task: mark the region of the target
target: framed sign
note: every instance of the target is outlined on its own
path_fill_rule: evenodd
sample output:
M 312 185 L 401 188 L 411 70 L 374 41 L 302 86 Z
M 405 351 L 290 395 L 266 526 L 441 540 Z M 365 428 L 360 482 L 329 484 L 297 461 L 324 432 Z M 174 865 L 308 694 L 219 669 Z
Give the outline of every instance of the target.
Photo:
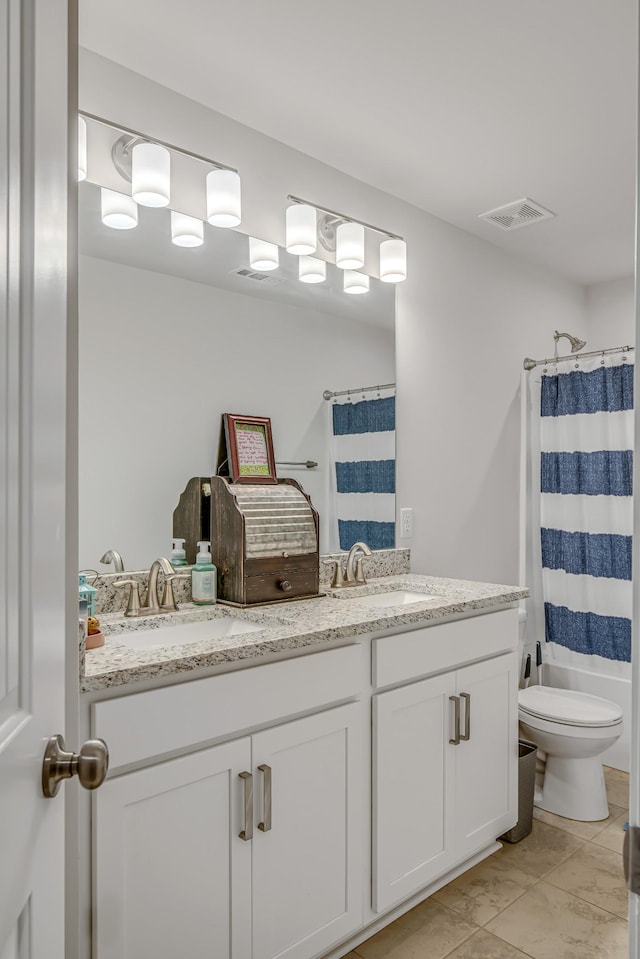
M 277 483 L 270 418 L 237 415 L 233 414 L 223 414 L 223 420 L 229 472 L 233 483 Z

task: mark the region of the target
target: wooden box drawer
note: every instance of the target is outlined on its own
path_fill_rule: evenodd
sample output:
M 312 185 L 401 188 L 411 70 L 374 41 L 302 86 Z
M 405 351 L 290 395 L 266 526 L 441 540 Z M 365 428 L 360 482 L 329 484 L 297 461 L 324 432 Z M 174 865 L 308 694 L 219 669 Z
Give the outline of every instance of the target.
M 281 569 L 274 571 L 246 577 L 246 603 L 252 603 L 266 602 L 317 593 L 319 578 L 317 565 L 314 569 Z

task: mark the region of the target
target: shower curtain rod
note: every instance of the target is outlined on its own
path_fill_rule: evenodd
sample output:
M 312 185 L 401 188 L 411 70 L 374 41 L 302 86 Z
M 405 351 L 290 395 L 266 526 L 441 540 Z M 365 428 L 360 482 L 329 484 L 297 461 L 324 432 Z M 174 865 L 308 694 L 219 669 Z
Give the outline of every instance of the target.
M 378 390 L 395 388 L 396 384 L 393 383 L 379 385 L 360 387 L 355 389 L 351 389 L 339 391 L 334 391 L 326 390 L 322 393 L 325 400 L 329 400 L 334 397 L 361 393 Z
M 523 362 L 523 368 L 528 371 L 533 370 L 536 366 L 550 364 L 572 359 L 579 359 L 596 356 L 602 356 L 617 353 L 624 353 L 634 351 L 636 347 L 628 346 L 619 347 L 585 352 L 581 352 L 550 358 L 536 360 L 526 357 Z

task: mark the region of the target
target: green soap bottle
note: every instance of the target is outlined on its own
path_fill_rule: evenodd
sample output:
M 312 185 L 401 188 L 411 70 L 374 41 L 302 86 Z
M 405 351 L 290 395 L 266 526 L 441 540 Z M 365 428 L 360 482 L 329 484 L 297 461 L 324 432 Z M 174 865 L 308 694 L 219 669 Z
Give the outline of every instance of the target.
M 173 538 L 173 549 L 171 555 L 171 564 L 175 567 L 188 565 L 187 563 L 185 549 L 184 550 L 185 539 Z
M 199 550 L 196 559 L 196 563 L 192 569 L 192 601 L 197 604 L 205 605 L 210 604 L 215 604 L 217 599 L 217 572 L 212 560 L 209 541 L 201 541 L 197 543 Z

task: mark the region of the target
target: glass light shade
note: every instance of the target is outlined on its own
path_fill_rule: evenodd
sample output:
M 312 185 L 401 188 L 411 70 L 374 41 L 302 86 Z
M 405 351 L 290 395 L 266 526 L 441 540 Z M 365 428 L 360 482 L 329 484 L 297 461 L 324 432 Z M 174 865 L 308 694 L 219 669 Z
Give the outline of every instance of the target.
M 163 207 L 169 204 L 170 198 L 170 154 L 168 150 L 158 144 L 145 142 L 134 145 L 132 152 L 132 197 L 139 204 L 150 207 Z
M 295 255 L 307 255 L 316 252 L 317 242 L 316 209 L 308 204 L 293 204 L 286 209 L 286 251 Z
M 385 282 L 394 283 L 400 282 L 406 279 L 407 275 L 406 252 L 406 244 L 404 240 L 398 239 L 389 239 L 382 242 L 380 246 L 380 279 Z
M 171 211 L 171 228 L 172 242 L 176 245 L 184 247 L 196 247 L 202 245 L 204 241 L 204 225 L 201 220 L 175 211 Z
M 249 249 L 250 265 L 252 269 L 263 271 L 275 270 L 279 265 L 279 250 L 277 245 L 254 237 L 249 237 Z
M 326 278 L 326 262 L 317 258 L 303 254 L 299 259 L 299 278 L 302 282 L 311 283 L 316 283 L 323 282 Z
M 136 202 L 130 196 L 105 188 L 101 188 L 101 207 L 102 221 L 106 226 L 116 229 L 130 229 L 136 227 L 138 223 L 138 212 Z
M 342 269 L 356 270 L 364 266 L 364 228 L 360 223 L 347 222 L 339 225 L 336 231 L 336 265 Z
M 207 213 L 207 219 L 210 224 L 217 227 L 226 228 L 235 227 L 241 223 L 241 185 L 239 175 L 234 171 L 222 169 L 215 169 L 208 173 L 206 179 Z
M 350 270 L 344 270 L 344 292 L 351 294 L 361 294 L 369 291 L 369 276 L 361 273 Z
M 85 119 L 81 116 L 78 116 L 78 182 L 85 180 L 87 176 L 87 127 Z

